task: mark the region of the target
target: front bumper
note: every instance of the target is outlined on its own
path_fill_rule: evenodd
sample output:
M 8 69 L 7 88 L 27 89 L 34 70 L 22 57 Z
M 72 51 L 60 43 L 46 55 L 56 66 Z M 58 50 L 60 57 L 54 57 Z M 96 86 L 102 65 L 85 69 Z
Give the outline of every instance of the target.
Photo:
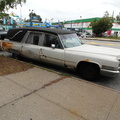
M 102 69 L 100 70 L 100 74 L 104 76 L 113 77 L 117 76 L 120 72 L 120 66 L 118 69 L 114 70 Z

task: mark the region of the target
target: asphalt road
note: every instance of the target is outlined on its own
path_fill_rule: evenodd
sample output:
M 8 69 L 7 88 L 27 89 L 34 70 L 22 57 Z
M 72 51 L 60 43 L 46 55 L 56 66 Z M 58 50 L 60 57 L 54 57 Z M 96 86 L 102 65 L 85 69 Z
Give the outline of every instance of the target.
M 89 81 L 100 85 L 101 85 L 114 89 L 120 91 L 120 73 L 117 77 L 113 77 L 109 78 L 111 77 L 106 77 L 102 76 L 97 80 L 93 81 Z M 80 76 L 75 72 L 77 71 L 75 71 L 61 67 L 60 67 L 53 65 L 40 62 L 38 62 L 30 60 L 24 59 L 24 61 L 29 62 L 38 66 L 49 69 L 51 70 L 51 69 L 61 73 L 70 75 L 74 77 L 80 78 Z M 83 40 L 83 42 L 87 44 L 91 44 L 101 46 L 111 47 L 120 49 L 120 43 L 118 42 L 111 42 L 103 41 L 87 40 Z M 8 57 L 11 57 L 11 54 L 6 52 L 0 51 L 0 54 L 2 54 Z
M 82 41 L 87 44 L 95 45 L 100 46 L 110 47 L 120 49 L 120 42 L 115 42 L 103 41 L 89 40 L 85 40 L 83 39 Z

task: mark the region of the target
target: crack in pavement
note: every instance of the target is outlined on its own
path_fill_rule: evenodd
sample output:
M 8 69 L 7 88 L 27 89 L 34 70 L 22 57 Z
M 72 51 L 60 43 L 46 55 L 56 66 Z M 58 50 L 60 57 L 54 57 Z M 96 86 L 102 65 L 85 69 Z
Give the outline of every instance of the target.
M 62 80 L 66 78 L 67 78 L 67 76 L 63 76 L 55 80 L 51 81 L 48 83 L 43 85 L 40 89 L 42 89 L 49 86 Z
M 55 80 L 48 82 L 50 83 L 45 84 L 41 87 L 32 91 L 29 93 L 25 94 L 22 96 L 18 98 L 14 99 L 14 100 L 4 104 L 1 106 L 0 107 L 1 108 L 2 108 L 7 105 L 18 100 L 26 97 L 40 90 L 41 89 L 42 89 L 51 85 L 55 83 L 59 83 L 58 82 L 65 79 L 66 78 L 68 78 L 68 76 L 63 76 Z M 18 85 L 24 88 L 26 87 L 22 86 L 19 84 L 7 78 L 9 80 L 12 82 L 13 82 Z M 26 89 L 28 90 L 27 87 Z
M 45 84 L 41 87 L 30 92 L 26 94 L 25 94 L 22 96 L 13 100 L 14 101 L 11 101 L 1 106 L 0 107 L 1 108 L 2 108 L 8 105 L 9 104 L 15 105 L 14 104 L 13 102 L 17 101 L 26 97 L 30 96 L 30 95 L 35 93 L 41 89 L 43 89 L 49 86 L 59 82 L 65 79 L 66 78 L 68 78 L 68 76 L 61 76 L 61 77 L 55 80 L 48 82 L 50 83 Z M 68 109 L 63 106 L 48 99 L 40 95 L 36 94 L 38 96 L 56 105 L 71 113 L 71 114 L 75 114 L 74 115 L 79 117 L 80 118 L 84 120 L 89 120 L 84 117 L 80 115 L 75 112 Z M 20 85 L 20 86 L 25 88 L 25 87 Z M 17 85 L 19 85 L 18 82 Z M 11 79 L 10 81 L 12 81 Z

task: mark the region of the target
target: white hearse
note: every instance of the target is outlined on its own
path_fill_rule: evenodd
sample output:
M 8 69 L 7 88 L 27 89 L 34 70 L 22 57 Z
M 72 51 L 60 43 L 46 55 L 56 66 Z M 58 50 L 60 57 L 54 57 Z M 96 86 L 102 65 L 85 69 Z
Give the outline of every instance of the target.
M 29 28 L 24 28 L 10 29 L 7 34 L 6 38 L 2 41 L 1 42 L 1 46 L 2 50 L 6 51 L 11 52 L 14 58 L 18 59 L 22 56 L 40 61 L 48 62 L 54 64 L 77 70 L 82 77 L 86 79 L 95 79 L 100 76 L 98 75 L 112 76 L 117 74 L 120 73 L 120 50 L 118 49 L 103 47 L 84 44 L 81 41 L 75 33 L 71 31 L 62 30 L 58 29 L 42 28 L 36 28 L 33 27 Z

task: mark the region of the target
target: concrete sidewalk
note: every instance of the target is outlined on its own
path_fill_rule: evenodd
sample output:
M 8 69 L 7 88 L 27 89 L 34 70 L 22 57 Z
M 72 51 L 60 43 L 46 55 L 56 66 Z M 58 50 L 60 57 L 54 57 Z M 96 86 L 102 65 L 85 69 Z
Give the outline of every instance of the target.
M 84 80 L 78 79 L 71 77 L 67 77 L 45 70 L 35 67 L 24 72 L 20 72 L 15 74 L 11 74 L 6 76 L 1 76 L 0 79 L 0 120 L 119 120 L 120 118 L 120 92 L 101 86 L 88 82 Z

